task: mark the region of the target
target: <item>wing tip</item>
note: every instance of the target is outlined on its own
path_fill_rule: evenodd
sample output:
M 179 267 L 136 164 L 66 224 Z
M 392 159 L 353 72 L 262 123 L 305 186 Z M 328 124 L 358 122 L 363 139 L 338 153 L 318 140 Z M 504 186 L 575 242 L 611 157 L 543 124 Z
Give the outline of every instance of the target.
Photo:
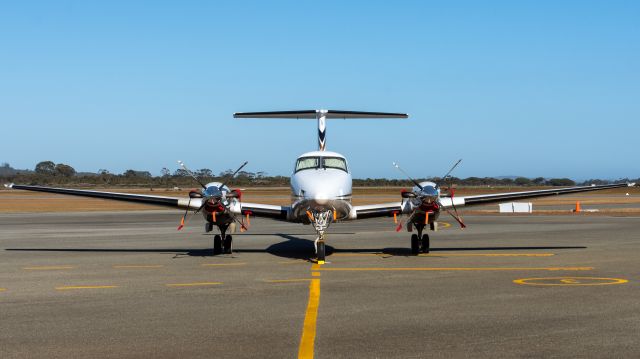
M 10 183 L 8 184 L 4 184 L 4 187 L 10 189 L 12 189 L 14 185 L 14 183 Z

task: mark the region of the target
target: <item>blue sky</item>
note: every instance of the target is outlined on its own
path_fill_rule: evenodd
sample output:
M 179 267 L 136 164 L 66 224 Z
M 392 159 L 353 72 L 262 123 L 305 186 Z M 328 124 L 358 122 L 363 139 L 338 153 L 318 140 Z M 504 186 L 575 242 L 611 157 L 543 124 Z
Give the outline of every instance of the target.
M 82 171 L 141 169 L 157 173 L 163 167 L 175 169 L 180 158 L 193 168 L 212 168 L 216 173 L 249 160 L 248 170 L 288 175 L 298 154 L 317 148 L 315 121 L 267 120 L 233 120 L 232 112 L 326 108 L 354 110 L 408 112 L 409 120 L 329 121 L 327 147 L 347 155 L 355 177 L 401 177 L 390 164 L 397 159 L 414 177 L 442 175 L 457 158 L 465 159 L 455 174 L 460 177 L 510 175 L 585 178 L 639 177 L 640 83 L 640 1 L 460 1 L 452 2 L 326 1 L 256 2 L 90 1 L 4 2 L 0 7 L 0 160 L 18 168 L 32 168 L 41 159 L 67 163 Z

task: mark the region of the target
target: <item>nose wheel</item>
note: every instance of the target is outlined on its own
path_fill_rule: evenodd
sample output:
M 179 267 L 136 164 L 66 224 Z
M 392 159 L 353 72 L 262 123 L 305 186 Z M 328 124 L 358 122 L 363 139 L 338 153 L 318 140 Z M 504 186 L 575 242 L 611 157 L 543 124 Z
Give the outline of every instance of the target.
M 333 211 L 330 210 L 326 211 L 319 212 L 315 211 L 307 211 L 308 216 L 316 231 L 319 234 L 314 243 L 316 251 L 316 259 L 319 264 L 324 264 L 326 255 L 325 250 L 325 230 L 330 226 L 331 222 Z
M 318 264 L 321 264 L 325 262 L 325 244 L 323 240 L 322 240 L 317 243 L 316 255 Z

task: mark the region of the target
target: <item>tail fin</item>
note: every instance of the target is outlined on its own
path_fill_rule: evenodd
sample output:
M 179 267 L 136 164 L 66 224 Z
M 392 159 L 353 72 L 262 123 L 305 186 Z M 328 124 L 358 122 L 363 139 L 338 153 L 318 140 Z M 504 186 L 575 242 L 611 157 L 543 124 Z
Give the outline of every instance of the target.
M 267 118 L 290 119 L 317 119 L 318 123 L 318 143 L 320 151 L 324 151 L 326 147 L 326 119 L 359 119 L 390 118 L 408 118 L 408 114 L 400 113 L 370 112 L 335 110 L 304 110 L 300 111 L 284 111 L 262 112 L 254 112 L 234 113 L 234 118 Z

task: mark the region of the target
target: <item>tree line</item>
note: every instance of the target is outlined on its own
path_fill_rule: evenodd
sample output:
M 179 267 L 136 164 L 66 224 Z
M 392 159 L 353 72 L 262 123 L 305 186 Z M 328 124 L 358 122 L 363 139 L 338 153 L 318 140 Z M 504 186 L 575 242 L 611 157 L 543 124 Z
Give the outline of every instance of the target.
M 112 173 L 106 169 L 99 169 L 96 173 L 86 172 L 77 172 L 71 165 L 50 161 L 44 161 L 37 163 L 33 170 L 25 170 L 15 169 L 7 163 L 0 164 L 0 181 L 7 183 L 11 182 L 34 185 L 61 185 L 115 187 L 157 187 L 171 188 L 194 187 L 198 185 L 184 169 L 178 169 L 172 172 L 166 168 L 161 168 L 159 176 L 154 176 L 148 171 L 130 169 L 118 174 Z M 443 185 L 454 184 L 460 186 L 486 187 L 491 186 L 516 186 L 520 187 L 535 186 L 572 186 L 576 185 L 605 184 L 628 181 L 640 183 L 640 179 L 631 180 L 626 178 L 615 181 L 598 179 L 592 179 L 579 183 L 567 178 L 547 178 L 539 177 L 531 179 L 523 177 L 509 178 L 477 177 L 460 178 L 452 177 L 443 181 Z M 234 171 L 230 169 L 216 174 L 210 169 L 205 168 L 192 171 L 201 182 L 227 182 L 234 186 L 289 186 L 289 176 L 270 176 L 264 171 L 255 172 L 240 171 L 234 179 L 230 178 Z M 366 178 L 353 180 L 353 186 L 381 186 L 408 187 L 414 184 L 408 179 Z M 439 182 L 441 178 L 435 177 L 417 179 L 417 181 L 430 181 Z

